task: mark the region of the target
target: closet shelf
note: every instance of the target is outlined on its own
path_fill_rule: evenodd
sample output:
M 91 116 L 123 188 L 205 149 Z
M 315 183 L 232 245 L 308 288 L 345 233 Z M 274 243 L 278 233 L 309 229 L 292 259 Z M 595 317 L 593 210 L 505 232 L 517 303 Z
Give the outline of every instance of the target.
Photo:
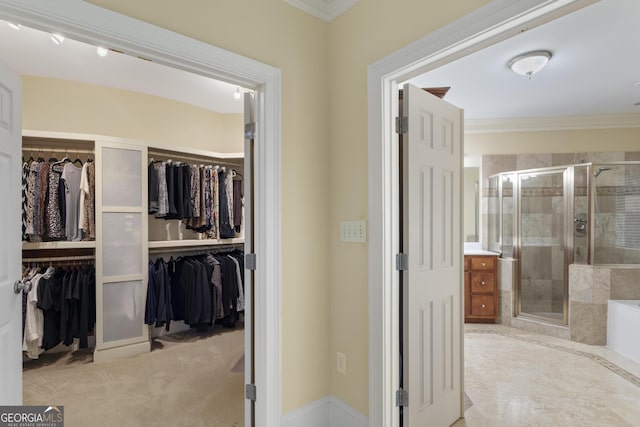
M 232 239 L 223 239 L 183 240 L 159 241 L 150 241 L 148 244 L 149 249 L 158 248 L 170 248 L 193 247 L 214 246 L 219 245 L 240 244 L 244 243 L 244 238 L 234 238 Z
M 52 241 L 50 242 L 22 242 L 22 250 L 30 250 L 53 249 L 75 249 L 92 248 L 96 248 L 96 241 Z

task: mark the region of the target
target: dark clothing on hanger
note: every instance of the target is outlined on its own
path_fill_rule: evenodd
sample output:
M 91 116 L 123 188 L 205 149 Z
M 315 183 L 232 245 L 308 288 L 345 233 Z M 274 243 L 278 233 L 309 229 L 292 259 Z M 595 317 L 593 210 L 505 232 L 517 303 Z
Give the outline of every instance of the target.
M 154 214 L 158 212 L 159 206 L 159 194 L 158 179 L 156 171 L 154 165 L 153 161 L 148 164 L 148 205 L 149 203 L 148 212 L 150 214 Z
M 220 171 L 218 175 L 219 180 L 218 184 L 219 192 L 219 216 L 220 234 L 220 238 L 231 238 L 235 237 L 235 232 L 231 224 L 230 225 L 228 198 L 226 189 L 225 180 L 226 172 Z
M 236 233 L 239 233 L 241 231 L 242 219 L 243 204 L 242 199 L 242 180 L 233 180 L 233 210 L 234 228 Z

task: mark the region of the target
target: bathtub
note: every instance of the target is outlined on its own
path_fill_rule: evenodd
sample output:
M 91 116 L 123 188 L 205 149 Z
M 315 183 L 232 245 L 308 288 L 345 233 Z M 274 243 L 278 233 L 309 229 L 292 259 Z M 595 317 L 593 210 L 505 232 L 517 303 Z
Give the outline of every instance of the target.
M 640 300 L 608 300 L 608 307 L 607 330 L 607 347 L 615 351 L 640 363 Z

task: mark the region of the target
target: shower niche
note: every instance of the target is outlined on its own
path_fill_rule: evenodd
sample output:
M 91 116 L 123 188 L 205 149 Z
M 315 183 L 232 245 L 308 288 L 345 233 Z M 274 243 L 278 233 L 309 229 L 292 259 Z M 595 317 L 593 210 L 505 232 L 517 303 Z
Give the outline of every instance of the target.
M 603 284 L 596 276 L 613 278 L 616 274 L 609 272 L 623 267 L 640 273 L 640 171 L 640 162 L 615 162 L 598 164 L 591 163 L 504 172 L 489 177 L 484 196 L 486 223 L 485 248 L 500 253 L 501 269 L 506 268 L 511 274 L 501 272 L 500 276 L 513 283 L 501 283 L 502 310 L 508 313 L 501 322 L 515 326 L 524 321 L 534 321 L 539 329 L 548 324 L 553 334 L 583 342 L 602 342 L 602 334 L 606 335 L 606 301 L 599 301 L 618 291 L 640 293 L 640 289 L 629 291 L 632 284 Z M 575 317 L 603 320 L 597 325 L 588 324 Z M 594 328 L 604 333 L 592 333 Z

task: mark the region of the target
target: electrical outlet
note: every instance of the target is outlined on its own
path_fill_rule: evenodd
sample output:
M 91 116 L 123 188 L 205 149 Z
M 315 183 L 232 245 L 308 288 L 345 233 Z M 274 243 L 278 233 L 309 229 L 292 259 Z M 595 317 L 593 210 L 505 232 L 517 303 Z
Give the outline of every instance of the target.
M 346 376 L 346 357 L 345 353 L 337 352 L 337 371 L 342 374 Z
M 341 242 L 349 242 L 366 243 L 366 221 L 343 221 L 341 224 Z

